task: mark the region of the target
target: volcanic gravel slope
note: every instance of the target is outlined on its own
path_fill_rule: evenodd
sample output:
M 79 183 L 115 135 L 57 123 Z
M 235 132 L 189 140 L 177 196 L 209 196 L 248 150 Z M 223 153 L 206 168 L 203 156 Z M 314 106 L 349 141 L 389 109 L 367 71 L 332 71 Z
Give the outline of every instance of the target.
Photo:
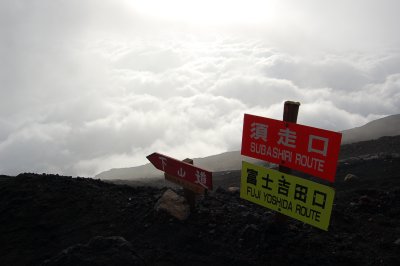
M 342 151 L 347 156 L 341 156 L 335 184 L 336 192 L 330 227 L 328 233 L 290 218 L 284 224 L 276 223 L 274 212 L 241 199 L 238 192 L 230 192 L 221 188 L 198 200 L 196 211 L 184 222 L 176 220 L 165 213 L 155 211 L 153 206 L 167 188 L 133 187 L 106 183 L 98 180 L 50 175 L 22 174 L 16 177 L 0 176 L 0 265 L 400 265 L 400 157 L 394 153 L 399 150 L 399 137 L 390 137 L 371 142 L 358 143 L 343 146 Z M 360 178 L 349 182 L 343 182 L 343 177 L 350 173 Z M 377 145 L 386 148 L 378 150 Z M 368 150 L 365 145 L 373 147 Z

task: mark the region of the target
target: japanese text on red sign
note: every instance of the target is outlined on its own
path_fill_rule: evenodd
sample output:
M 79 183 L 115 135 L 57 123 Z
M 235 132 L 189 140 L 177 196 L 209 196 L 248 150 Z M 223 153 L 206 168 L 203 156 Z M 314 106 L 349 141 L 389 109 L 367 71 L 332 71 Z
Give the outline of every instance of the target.
M 292 123 L 261 117 L 245 114 L 244 120 L 242 146 L 242 154 L 248 156 L 279 164 L 311 174 L 333 182 L 336 171 L 336 165 L 339 153 L 341 138 L 341 134 L 339 133 Z
M 181 178 L 181 179 L 186 180 L 202 187 L 206 189 L 212 189 L 212 173 L 208 171 L 184 162 L 175 159 L 158 153 L 154 153 L 146 157 L 150 160 L 150 161 L 157 169 L 161 170 L 170 175 Z

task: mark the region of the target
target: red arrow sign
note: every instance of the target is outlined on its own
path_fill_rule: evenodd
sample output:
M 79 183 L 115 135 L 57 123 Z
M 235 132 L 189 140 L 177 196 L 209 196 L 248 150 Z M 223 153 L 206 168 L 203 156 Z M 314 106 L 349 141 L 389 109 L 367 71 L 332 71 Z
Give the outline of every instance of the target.
M 212 174 L 211 172 L 184 162 L 158 153 L 153 153 L 146 158 L 158 169 L 170 175 L 190 182 L 198 185 L 207 189 L 212 190 Z

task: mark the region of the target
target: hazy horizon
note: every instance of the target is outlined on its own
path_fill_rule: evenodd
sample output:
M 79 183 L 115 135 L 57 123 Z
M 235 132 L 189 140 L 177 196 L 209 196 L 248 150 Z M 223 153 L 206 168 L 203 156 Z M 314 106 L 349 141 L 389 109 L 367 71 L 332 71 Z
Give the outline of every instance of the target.
M 2 62 L 0 72 L 0 174 L 14 175 L 22 172 L 55 173 L 70 175 L 91 176 L 111 168 L 130 167 L 147 163 L 146 155 L 158 152 L 177 158 L 206 156 L 240 149 L 243 113 L 248 113 L 278 119 L 282 118 L 283 101 L 290 100 L 302 102 L 297 123 L 338 131 L 360 126 L 372 120 L 400 112 L 400 36 L 398 32 L 400 2 L 395 0 L 344 0 L 325 2 L 314 0 L 299 1 L 291 0 L 186 1 L 126 0 L 75 0 L 65 1 L 59 0 L 21 1 L 5 0 L 0 2 L 0 57 Z

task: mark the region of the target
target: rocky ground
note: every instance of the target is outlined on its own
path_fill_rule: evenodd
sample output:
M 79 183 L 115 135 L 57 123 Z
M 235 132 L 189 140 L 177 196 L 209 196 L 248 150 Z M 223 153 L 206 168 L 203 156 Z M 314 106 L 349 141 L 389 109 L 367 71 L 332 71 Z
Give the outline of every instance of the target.
M 184 221 L 180 221 L 164 212 L 155 210 L 154 206 L 167 188 L 147 187 L 134 187 L 106 183 L 99 180 L 52 175 L 22 174 L 16 177 L 0 176 L 0 265 L 7 265 L 400 265 L 400 137 L 388 137 L 377 140 L 342 146 L 335 185 L 336 194 L 329 231 L 323 231 L 289 218 L 285 223 L 277 222 L 273 212 L 241 199 L 238 191 L 229 191 L 226 186 L 237 184 L 238 172 L 221 173 L 215 177 L 225 181 L 219 183 L 222 187 L 197 200 L 196 210 Z M 354 175 L 349 181 L 342 181 L 349 174 Z

